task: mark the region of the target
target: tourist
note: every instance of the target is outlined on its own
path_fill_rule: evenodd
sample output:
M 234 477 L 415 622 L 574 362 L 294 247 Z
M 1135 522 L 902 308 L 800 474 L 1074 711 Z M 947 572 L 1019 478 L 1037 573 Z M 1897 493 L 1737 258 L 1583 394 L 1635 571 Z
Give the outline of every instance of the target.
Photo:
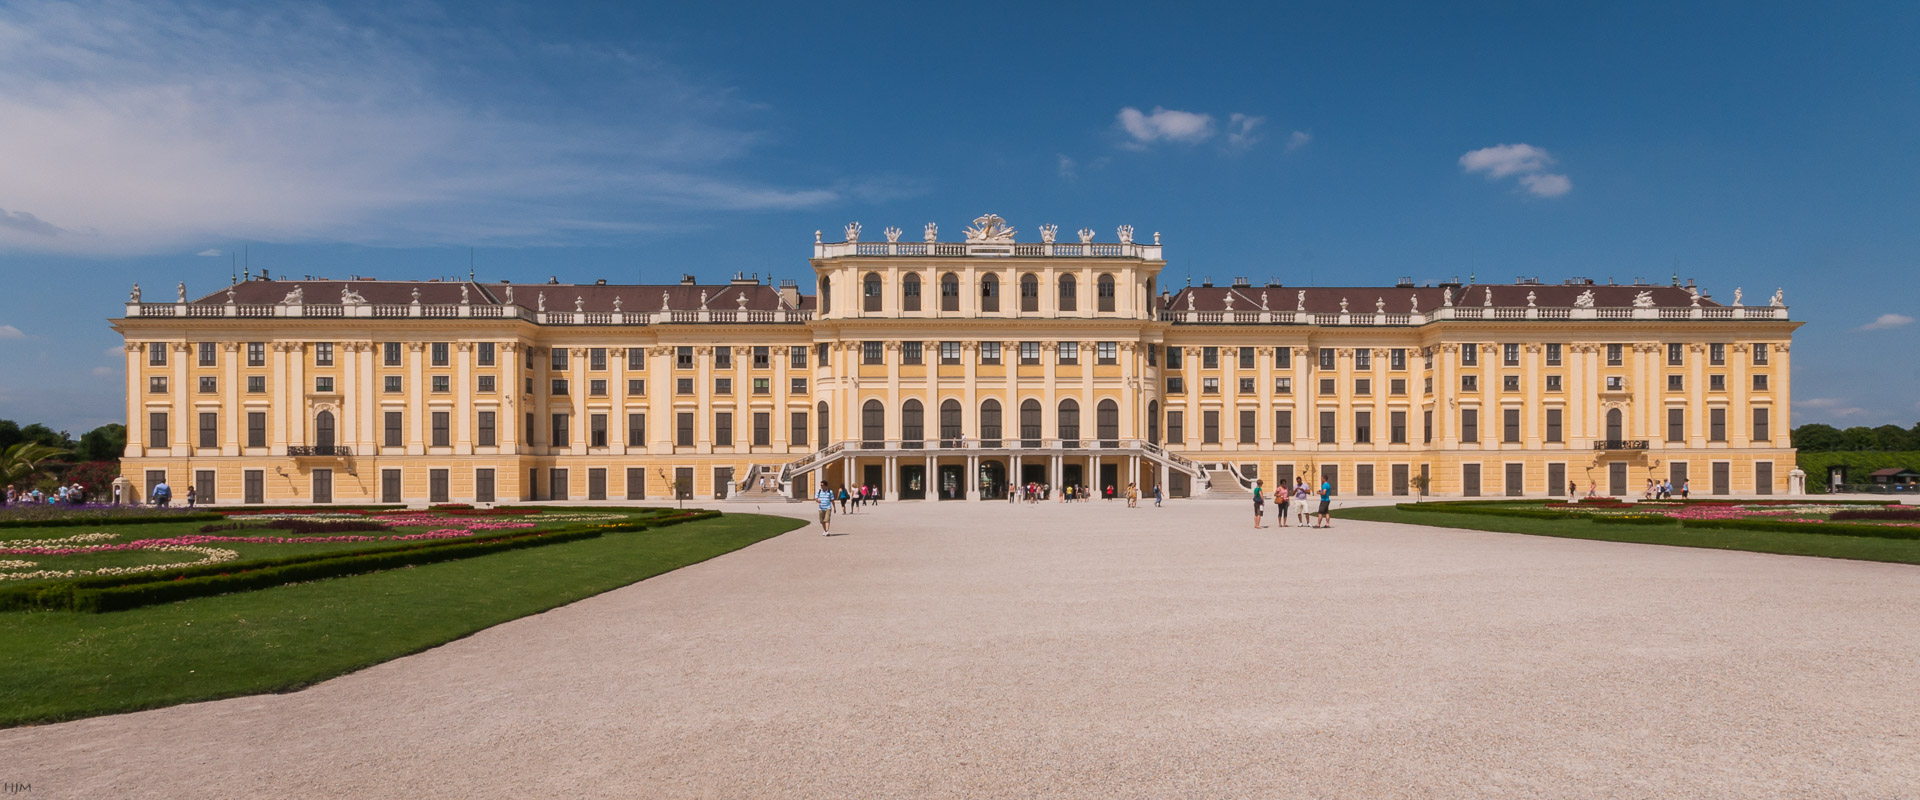
M 1137 484 L 1130 482 L 1127 486 L 1127 494 L 1126 496 L 1128 508 L 1137 508 L 1138 493 Z
M 1690 480 L 1683 480 L 1680 489 L 1680 496 L 1683 501 L 1689 499 L 1690 491 Z
M 1262 521 L 1264 502 L 1264 491 L 1262 481 L 1256 480 L 1254 485 L 1252 494 L 1254 514 L 1254 527 L 1257 529 L 1263 528 Z
M 156 505 L 161 507 L 165 507 L 169 505 L 171 498 L 171 487 L 163 479 L 157 483 L 152 491 L 151 501 Z
M 1276 510 L 1276 527 L 1288 527 L 1289 502 L 1291 494 L 1283 479 L 1273 497 Z
M 1308 502 L 1312 495 L 1310 488 L 1305 483 L 1303 477 L 1296 477 L 1296 483 L 1294 489 L 1294 504 L 1297 510 L 1299 525 L 1304 527 L 1309 525 L 1311 521 L 1311 513 Z
M 1105 500 L 1111 501 L 1115 496 L 1115 487 L 1110 484 L 1105 487 Z
M 1160 485 L 1156 482 L 1153 492 L 1155 507 L 1157 508 L 1161 507 L 1163 496 L 1162 490 Z
M 1330 515 L 1331 497 L 1333 488 L 1329 479 L 1324 478 L 1320 489 L 1318 514 L 1320 523 L 1317 527 L 1331 528 Z
M 844 484 L 838 489 L 837 498 L 842 513 L 851 513 L 850 508 L 850 503 L 851 495 Z
M 820 481 L 820 487 L 815 496 L 818 503 L 818 510 L 819 520 L 823 530 L 823 536 L 830 536 L 830 519 L 833 512 L 835 493 L 830 489 L 825 481 Z
M 1575 481 L 1569 480 L 1567 494 L 1570 499 L 1577 499 L 1577 484 Z
M 1650 500 L 1654 498 L 1656 494 L 1656 482 L 1649 476 L 1643 495 L 1643 499 Z
M 197 487 L 189 485 L 186 495 L 186 504 L 189 509 L 195 508 L 197 500 Z
M 15 503 L 17 499 L 17 489 L 12 486 L 7 486 L 5 490 L 5 505 L 11 505 Z

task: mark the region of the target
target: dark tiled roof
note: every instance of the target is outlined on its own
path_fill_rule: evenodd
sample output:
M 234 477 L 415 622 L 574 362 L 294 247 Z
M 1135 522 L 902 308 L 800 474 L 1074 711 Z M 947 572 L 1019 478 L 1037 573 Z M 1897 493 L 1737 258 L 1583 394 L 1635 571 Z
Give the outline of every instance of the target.
M 1225 311 L 1227 295 L 1232 293 L 1234 311 L 1261 311 L 1261 297 L 1265 295 L 1269 311 L 1298 311 L 1304 291 L 1304 310 L 1311 313 L 1335 314 L 1341 311 L 1340 302 L 1345 298 L 1350 313 L 1374 313 L 1377 302 L 1383 302 L 1387 313 L 1408 313 L 1416 296 L 1419 310 L 1425 312 L 1444 306 L 1446 290 L 1441 287 L 1310 287 L 1219 286 L 1213 287 L 1187 287 L 1166 298 L 1163 309 L 1179 311 L 1189 309 L 1187 295 L 1193 295 L 1193 311 Z M 1631 307 L 1638 292 L 1649 291 L 1656 307 L 1689 307 L 1693 299 L 1685 287 L 1616 285 L 1519 284 L 1515 285 L 1471 285 L 1455 289 L 1451 295 L 1454 306 L 1483 306 L 1490 290 L 1493 307 L 1526 307 L 1529 292 L 1535 295 L 1534 305 L 1545 307 L 1571 307 L 1583 292 L 1592 290 L 1596 307 Z M 1702 296 L 1701 307 L 1721 306 Z

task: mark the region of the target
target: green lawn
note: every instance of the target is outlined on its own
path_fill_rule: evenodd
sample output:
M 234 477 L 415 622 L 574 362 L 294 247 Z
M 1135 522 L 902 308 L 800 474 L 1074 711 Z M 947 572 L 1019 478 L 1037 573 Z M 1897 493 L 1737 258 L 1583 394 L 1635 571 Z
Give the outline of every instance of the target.
M 1405 511 L 1390 505 L 1337 510 L 1333 515 L 1338 518 L 1583 539 L 1693 547 L 1903 563 L 1920 564 L 1920 541 L 1863 537 L 1725 529 L 1690 529 L 1675 525 L 1635 525 L 1601 524 L 1582 519 L 1562 520 Z
M 537 613 L 739 549 L 805 525 L 801 519 L 730 513 L 723 517 L 641 532 L 613 532 L 599 538 L 395 570 L 192 600 L 114 613 L 20 612 L 0 614 L 0 726 L 41 723 L 251 694 L 288 691 L 438 645 L 506 621 Z

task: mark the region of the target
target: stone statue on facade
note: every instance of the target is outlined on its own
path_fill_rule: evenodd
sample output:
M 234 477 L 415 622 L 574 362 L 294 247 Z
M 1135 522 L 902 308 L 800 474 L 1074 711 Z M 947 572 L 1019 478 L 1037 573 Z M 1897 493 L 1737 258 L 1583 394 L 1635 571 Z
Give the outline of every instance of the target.
M 857 243 L 862 229 L 861 225 L 858 221 L 847 224 L 844 230 L 845 234 L 845 242 L 850 243 Z
M 1340 303 L 1340 313 L 1344 315 L 1348 313 L 1348 308 L 1349 304 L 1347 298 L 1342 297 Z
M 1530 290 L 1527 296 L 1527 307 L 1536 307 L 1536 294 L 1534 291 Z
M 350 306 L 365 305 L 366 303 L 364 296 L 352 290 L 349 284 L 342 286 L 341 299 L 342 306 Z
M 923 232 L 923 238 L 925 242 L 930 243 L 937 242 L 938 232 L 938 228 L 937 223 L 929 222 L 925 224 Z
M 708 310 L 708 295 L 707 291 L 703 289 L 700 293 L 699 298 L 699 310 L 704 311 Z
M 1689 286 L 1688 288 L 1690 295 L 1690 307 L 1699 309 L 1702 296 L 1696 287 Z
M 1483 302 L 1483 307 L 1491 307 L 1493 304 L 1492 292 L 1491 287 L 1486 287 Z
M 1195 310 L 1195 295 L 1190 290 L 1187 294 L 1187 310 L 1191 312 Z
M 889 243 L 893 243 L 897 242 L 903 231 L 896 226 L 889 226 L 883 230 L 883 234 Z
M 1046 244 L 1054 244 L 1058 229 L 1058 224 L 1047 223 L 1039 226 L 1039 232 L 1042 242 Z
M 1296 306 L 1296 312 L 1305 312 L 1306 291 L 1302 290 L 1297 291 Z
M 1447 287 L 1443 289 L 1443 306 L 1448 307 L 1453 306 L 1453 293 L 1451 287 Z
M 1770 307 L 1784 307 L 1784 288 L 1780 286 L 1772 296 L 1769 303 Z
M 976 218 L 972 227 L 966 228 L 964 232 L 966 243 L 987 243 L 1002 244 L 1013 243 L 1016 230 L 1007 225 L 1005 220 L 996 214 L 989 213 Z
M 1227 312 L 1233 312 L 1234 293 L 1230 290 L 1225 296 L 1224 303 L 1224 310 Z
M 622 311 L 622 298 L 617 295 L 613 300 L 613 310 L 617 313 Z
M 504 292 L 505 302 L 508 304 L 513 304 L 514 300 L 514 293 L 513 286 L 509 284 L 505 287 Z
M 1411 298 L 1410 313 L 1415 314 L 1419 314 L 1419 297 L 1417 292 L 1410 295 Z
M 583 296 L 578 295 L 576 296 L 575 309 L 576 313 L 583 312 L 584 310 L 584 300 Z
M 304 293 L 301 285 L 297 284 L 283 297 L 282 304 L 295 305 L 300 305 L 304 303 Z
M 1734 292 L 1732 307 L 1742 307 L 1743 289 L 1737 286 Z
M 1653 308 L 1656 304 L 1652 297 L 1651 291 L 1641 291 L 1637 292 L 1632 302 L 1633 307 L 1638 308 Z
M 537 303 L 536 310 L 540 312 L 546 312 L 546 296 L 544 291 L 539 291 L 537 298 Z
M 185 303 L 187 302 L 185 282 L 180 282 L 177 286 L 177 303 Z
M 1260 296 L 1260 309 L 1264 312 L 1269 311 L 1268 298 L 1268 292 L 1263 291 Z
M 231 285 L 225 293 L 227 306 L 235 304 L 236 298 L 236 290 Z
M 743 292 L 736 295 L 738 310 L 742 312 L 746 311 L 746 307 L 748 303 L 748 296 Z
M 666 312 L 670 310 L 669 297 L 669 292 L 663 289 L 662 294 L 661 312 Z
M 1134 228 L 1130 225 L 1122 225 L 1117 228 L 1117 234 L 1121 244 L 1131 244 L 1133 240 Z
M 1154 244 L 1157 246 L 1161 244 L 1161 233 L 1156 230 L 1153 235 Z
M 1380 314 L 1384 313 L 1384 308 L 1385 304 L 1383 296 L 1381 297 L 1377 297 L 1376 304 L 1376 313 Z
M 462 283 L 460 288 L 461 292 L 461 305 L 471 305 L 469 287 L 466 283 Z
M 141 289 L 138 283 L 134 283 L 130 292 L 128 302 L 134 304 L 140 303 L 142 299 L 142 294 Z
M 412 305 L 420 305 L 420 291 L 416 285 L 411 290 L 410 296 Z
M 1590 289 L 1584 291 L 1576 297 L 1573 305 L 1577 308 L 1593 308 L 1595 304 L 1594 292 Z

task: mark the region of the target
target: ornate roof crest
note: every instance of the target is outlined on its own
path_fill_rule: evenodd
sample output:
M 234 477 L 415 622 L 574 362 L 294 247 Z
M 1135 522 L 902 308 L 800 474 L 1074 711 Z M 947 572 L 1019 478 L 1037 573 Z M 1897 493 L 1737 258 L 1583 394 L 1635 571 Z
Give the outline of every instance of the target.
M 975 219 L 973 226 L 964 230 L 966 243 L 1013 243 L 1014 239 L 1015 229 L 1007 225 L 1005 220 L 996 214 L 989 213 Z

